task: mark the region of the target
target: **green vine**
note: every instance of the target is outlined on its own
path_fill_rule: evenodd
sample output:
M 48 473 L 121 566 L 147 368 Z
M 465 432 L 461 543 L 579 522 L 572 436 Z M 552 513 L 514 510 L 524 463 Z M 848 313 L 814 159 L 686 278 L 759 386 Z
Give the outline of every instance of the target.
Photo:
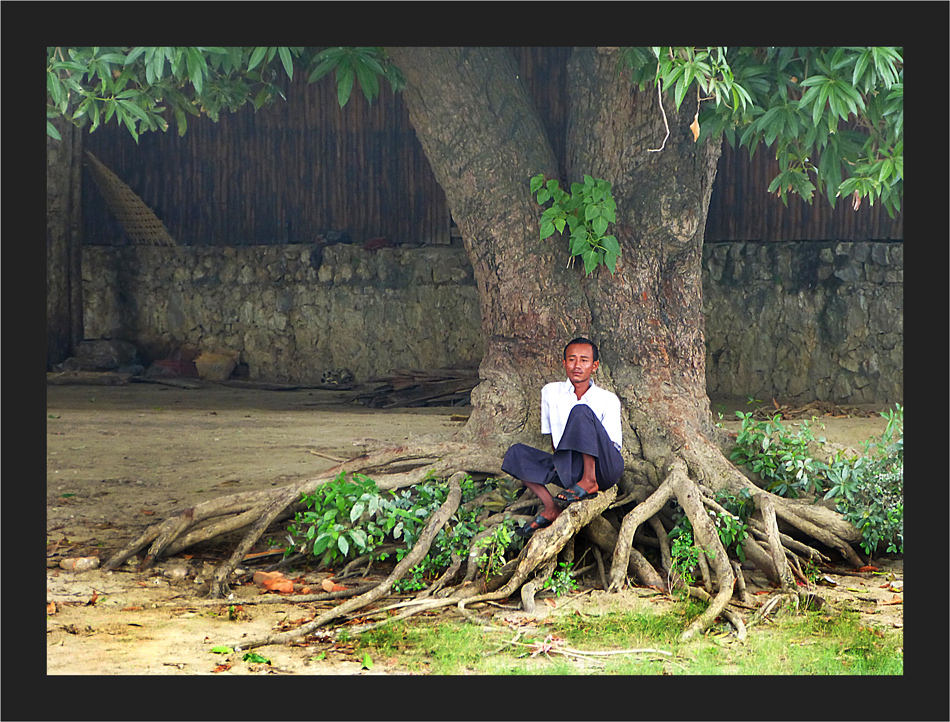
M 611 194 L 611 183 L 585 175 L 583 183 L 572 183 L 570 194 L 561 189 L 557 179 L 546 180 L 541 173 L 530 180 L 530 189 L 540 206 L 552 200 L 552 206 L 544 210 L 541 217 L 540 238 L 544 240 L 557 232 L 562 233 L 566 226 L 570 231 L 570 245 L 571 257 L 579 256 L 583 259 L 586 275 L 590 274 L 600 265 L 606 265 L 613 274 L 621 250 L 615 236 L 606 234 L 609 223 L 616 223 L 616 203 Z

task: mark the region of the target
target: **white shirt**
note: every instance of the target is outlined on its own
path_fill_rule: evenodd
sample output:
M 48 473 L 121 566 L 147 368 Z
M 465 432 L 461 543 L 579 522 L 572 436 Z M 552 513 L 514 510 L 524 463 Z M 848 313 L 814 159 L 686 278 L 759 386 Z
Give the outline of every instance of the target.
M 587 404 L 603 425 L 609 437 L 617 449 L 621 449 L 622 438 L 621 425 L 621 406 L 618 396 L 597 386 L 591 378 L 590 386 L 579 400 L 576 396 L 574 386 L 570 380 L 549 383 L 542 388 L 541 397 L 541 434 L 552 434 L 552 443 L 557 447 L 566 425 L 568 417 L 573 407 L 579 404 Z

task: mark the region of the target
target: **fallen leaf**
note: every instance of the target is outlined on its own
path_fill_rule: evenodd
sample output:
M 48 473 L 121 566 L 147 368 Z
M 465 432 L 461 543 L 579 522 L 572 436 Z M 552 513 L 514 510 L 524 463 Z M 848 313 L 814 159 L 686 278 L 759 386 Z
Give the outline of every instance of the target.
M 227 646 L 219 646 L 213 647 L 210 651 L 215 654 L 230 654 L 234 650 Z
M 145 509 L 141 509 L 141 513 L 150 516 L 155 514 L 155 512 L 150 510 Z
M 221 664 L 215 667 L 212 671 L 214 673 L 218 673 L 228 671 L 232 665 L 228 663 L 224 664 Z
M 857 569 L 856 571 L 861 572 L 874 572 L 879 571 L 879 568 L 874 566 L 865 566 Z
M 98 594 L 94 589 L 92 597 L 86 602 L 86 606 L 90 606 L 95 604 L 98 598 Z
M 902 604 L 902 599 L 895 594 L 890 601 L 882 601 L 880 605 L 897 605 Z
M 57 610 L 55 602 L 50 602 L 47 606 L 47 614 L 50 615 L 54 614 L 58 611 Z
M 271 665 L 271 660 L 255 652 L 248 652 L 243 656 L 243 660 L 250 663 L 266 664 Z
M 122 607 L 121 611 L 139 611 L 143 610 L 143 606 L 131 606 L 123 608 Z
M 548 605 L 556 608 L 557 604 L 556 604 L 555 600 L 554 600 L 550 598 L 545 598 L 544 600 Z

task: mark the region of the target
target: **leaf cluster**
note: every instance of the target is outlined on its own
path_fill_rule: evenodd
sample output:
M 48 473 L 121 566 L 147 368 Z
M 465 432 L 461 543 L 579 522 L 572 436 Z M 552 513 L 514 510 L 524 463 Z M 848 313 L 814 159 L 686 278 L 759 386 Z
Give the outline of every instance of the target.
M 307 549 L 325 565 L 335 561 L 371 553 L 384 543 L 401 544 L 395 555 L 399 560 L 411 550 L 431 515 L 445 502 L 448 492 L 447 484 L 430 481 L 399 491 L 380 491 L 374 481 L 365 475 L 354 474 L 350 480 L 343 473 L 301 498 L 306 509 L 297 513 L 288 530 L 297 547 Z M 484 529 L 478 520 L 479 507 L 467 508 L 465 503 L 496 483 L 489 479 L 479 486 L 469 477 L 461 482 L 463 503 L 435 538 L 425 559 L 394 586 L 398 592 L 424 588 L 426 578 L 448 567 L 453 555 L 466 556 L 475 536 Z M 504 523 L 484 543 L 488 551 L 482 563 L 496 569 L 511 543 L 511 523 Z M 383 552 L 378 558 L 385 559 L 389 555 Z
M 816 192 L 825 194 L 833 208 L 838 197 L 850 197 L 856 210 L 863 198 L 881 201 L 892 218 L 902 202 L 903 116 L 903 50 L 896 47 L 656 47 L 623 49 L 622 59 L 641 89 L 649 82 L 659 83 L 664 92 L 672 94 L 677 110 L 693 87 L 700 102 L 700 139 L 725 135 L 730 144 L 748 147 L 750 156 L 761 143 L 773 148 L 781 170 L 768 187 L 787 204 L 787 193 L 796 193 L 810 202 Z
M 814 459 L 808 445 L 815 440 L 806 422 L 800 432 L 792 434 L 781 424 L 779 414 L 767 421 L 755 422 L 750 414 L 736 413 L 742 422 L 730 459 L 756 472 L 766 485 L 767 490 L 780 495 L 795 497 L 804 494 L 835 501 L 837 510 L 862 533 L 861 547 L 871 556 L 884 544 L 888 553 L 903 553 L 903 408 L 897 404 L 895 409 L 881 415 L 889 421 L 879 441 L 866 441 L 863 455 L 849 455 L 839 452 L 826 462 Z
M 571 257 L 580 256 L 584 262 L 585 272 L 588 276 L 600 265 L 605 265 L 613 274 L 621 250 L 615 236 L 606 234 L 609 224 L 616 223 L 616 203 L 611 194 L 611 183 L 585 175 L 582 183 L 572 183 L 569 193 L 560 188 L 558 179 L 545 180 L 541 173 L 530 179 L 530 189 L 538 204 L 542 206 L 550 201 L 552 205 L 542 212 L 539 237 L 543 240 L 556 233 L 563 233 L 566 227 L 570 232 L 570 247 Z
M 49 47 L 47 70 L 47 133 L 58 140 L 60 135 L 49 119 L 61 116 L 80 126 L 89 125 L 90 133 L 113 118 L 125 126 L 136 141 L 143 131 L 168 129 L 167 115 L 174 116 L 180 134 L 186 133 L 188 116 L 206 115 L 216 122 L 223 110 L 234 112 L 250 101 L 257 110 L 286 95 L 278 81 L 282 78 L 293 79 L 295 64 L 310 70 L 309 82 L 314 82 L 331 70 L 335 70 L 341 107 L 349 97 L 356 77 L 368 101 L 375 99 L 379 91 L 378 75 L 386 77 L 394 89 L 402 87 L 402 76 L 388 61 L 381 48 L 330 48 L 316 53 L 315 49 L 300 47 Z
M 828 486 L 824 499 L 835 499 L 838 511 L 842 513 L 848 521 L 862 532 L 862 548 L 870 556 L 883 544 L 888 553 L 903 553 L 903 408 L 898 404 L 895 409 L 881 415 L 889 421 L 879 442 L 873 445 L 866 443 L 865 455 L 852 459 L 837 457 L 827 466 Z
M 755 422 L 752 412 L 744 413 L 738 410 L 736 414 L 742 423 L 736 439 L 736 444 L 730 454 L 731 460 L 748 468 L 764 481 L 766 490 L 779 495 L 796 498 L 803 493 L 813 493 L 820 481 L 821 466 L 811 457 L 810 444 L 815 441 L 824 443 L 824 437 L 815 438 L 807 421 L 803 423 L 800 430 L 792 434 L 781 422 L 781 414 L 776 414 L 769 420 Z
M 669 572 L 671 579 L 677 579 L 682 583 L 678 585 L 670 584 L 670 588 L 677 587 L 676 595 L 683 596 L 688 595 L 688 588 L 695 583 L 694 571 L 699 563 L 701 554 L 705 553 L 711 560 L 714 556 L 713 550 L 704 549 L 694 543 L 692 528 L 688 519 L 684 514 L 669 533 L 671 561 L 671 568 Z

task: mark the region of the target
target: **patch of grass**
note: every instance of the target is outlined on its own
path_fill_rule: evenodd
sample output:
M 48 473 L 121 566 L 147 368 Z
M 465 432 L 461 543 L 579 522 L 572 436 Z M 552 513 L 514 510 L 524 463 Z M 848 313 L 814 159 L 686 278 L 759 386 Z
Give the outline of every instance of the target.
M 692 620 L 701 614 L 705 606 L 692 599 L 675 607 L 667 613 L 659 614 L 651 611 L 637 612 L 611 612 L 599 617 L 574 615 L 556 621 L 553 628 L 554 633 L 566 639 L 574 646 L 587 646 L 592 648 L 601 645 L 613 645 L 620 643 L 627 646 L 650 646 L 675 644 L 679 636 Z
M 487 631 L 478 625 L 456 621 L 411 620 L 395 623 L 359 636 L 357 643 L 358 655 L 368 653 L 375 659 L 393 659 L 405 670 L 443 675 L 580 675 L 591 674 L 650 675 L 665 674 L 704 675 L 903 675 L 903 635 L 899 632 L 887 632 L 866 626 L 855 612 L 847 610 L 830 614 L 816 612 L 782 615 L 766 626 L 756 627 L 742 644 L 723 625 L 688 643 L 681 643 L 678 636 L 705 607 L 692 599 L 662 613 L 638 610 L 608 612 L 598 616 L 572 614 L 539 626 L 534 634 L 524 634 L 515 644 L 495 653 L 505 642 L 515 638 L 515 627 L 506 632 Z M 648 648 L 666 650 L 673 655 L 641 654 L 602 656 L 597 662 L 572 659 L 554 651 L 532 655 L 540 643 L 551 635 L 560 646 L 588 652 Z

